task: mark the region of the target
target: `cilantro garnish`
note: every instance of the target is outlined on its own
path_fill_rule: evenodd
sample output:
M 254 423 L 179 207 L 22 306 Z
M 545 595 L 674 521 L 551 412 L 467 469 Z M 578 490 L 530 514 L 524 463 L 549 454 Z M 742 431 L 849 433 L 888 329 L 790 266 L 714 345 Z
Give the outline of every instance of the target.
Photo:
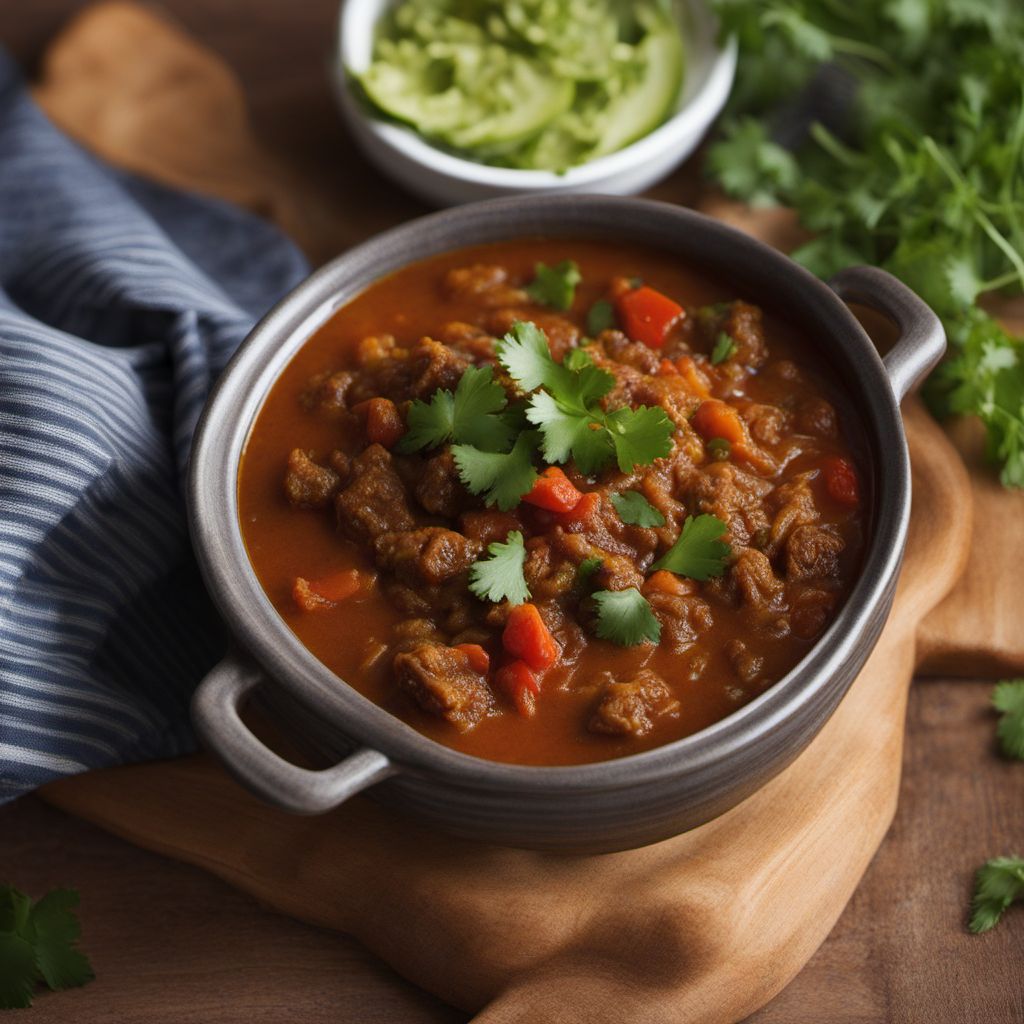
M 988 931 L 996 925 L 1005 911 L 1014 901 L 1024 899 L 1024 859 L 1016 855 L 991 859 L 977 871 L 975 883 L 975 890 L 972 902 L 972 914 L 969 924 L 970 931 L 977 933 Z
M 727 193 L 754 204 L 779 202 L 796 210 L 804 227 L 817 235 L 793 256 L 823 278 L 853 263 L 880 266 L 904 280 L 941 316 L 950 344 L 950 357 L 929 382 L 926 396 L 940 415 L 972 413 L 985 422 L 990 456 L 1002 465 L 1002 483 L 1024 488 L 1024 341 L 1009 335 L 979 304 L 985 292 L 1019 296 L 1024 289 L 1024 176 L 1021 172 L 1024 108 L 1021 71 L 1024 7 L 1018 0 L 911 0 L 850 4 L 811 0 L 779 5 L 756 0 L 713 0 L 723 33 L 739 38 L 742 51 L 721 139 L 709 148 L 705 166 Z M 820 122 L 798 135 L 793 152 L 781 147 L 771 131 L 780 111 L 803 103 L 813 89 Z
M 564 311 L 569 310 L 573 304 L 576 287 L 582 279 L 577 264 L 571 260 L 564 260 L 552 267 L 540 262 L 535 265 L 535 278 L 525 289 L 534 301 L 547 306 Z
M 591 595 L 597 610 L 595 630 L 598 636 L 621 646 L 631 646 L 646 641 L 656 643 L 660 640 L 661 626 L 647 601 L 635 587 L 620 591 L 599 591 Z
M 575 583 L 581 589 L 587 587 L 592 580 L 595 574 L 599 571 L 603 564 L 603 560 L 599 557 L 594 556 L 583 559 L 577 566 Z
M 713 438 L 705 443 L 705 448 L 707 453 L 714 461 L 725 461 L 730 457 L 732 445 L 726 438 Z
M 623 522 L 629 525 L 635 525 L 643 527 L 659 527 L 665 525 L 665 517 L 659 510 L 650 504 L 642 494 L 634 490 L 629 490 L 619 494 L 611 494 L 611 501 Z
M 506 392 L 493 378 L 493 369 L 489 366 L 467 368 L 460 379 L 454 393 L 448 390 L 437 390 L 428 403 L 418 400 L 412 402 L 407 415 L 407 432 L 398 443 L 397 450 L 408 453 L 427 448 L 434 448 L 450 440 L 475 446 L 487 451 L 499 451 L 507 447 L 515 430 L 506 417 L 499 415 L 507 406 Z
M 3 884 L 0 888 L 0 1009 L 29 1008 L 37 984 L 43 982 L 53 991 L 84 985 L 94 977 L 89 961 L 76 945 L 81 929 L 73 910 L 80 900 L 74 890 L 56 889 L 35 902 L 13 886 Z
M 721 575 L 731 554 L 730 544 L 718 540 L 727 530 L 727 525 L 715 516 L 703 514 L 696 517 L 687 517 L 680 535 L 668 551 L 650 567 L 652 571 L 663 569 L 700 581 Z
M 992 703 L 997 710 L 1002 713 L 997 729 L 1003 753 L 1009 757 L 1024 760 L 1024 678 L 1013 680 L 1004 680 L 997 684 L 992 695 Z
M 517 322 L 499 344 L 497 354 L 502 365 L 524 391 L 533 392 L 527 408 L 527 418 L 541 429 L 543 457 L 550 463 L 563 463 L 572 457 L 582 473 L 589 475 L 598 471 L 614 458 L 622 472 L 629 472 L 636 464 L 647 464 L 671 451 L 673 426 L 661 407 L 618 408 L 607 413 L 598 402 L 614 387 L 613 375 L 593 365 L 586 365 L 574 370 L 553 360 L 543 331 L 530 322 Z
M 587 316 L 587 330 L 590 335 L 595 336 L 606 330 L 614 328 L 617 323 L 614 308 L 608 300 L 599 300 L 592 305 Z
M 537 432 L 523 430 L 508 453 L 483 451 L 468 444 L 452 446 L 451 450 L 462 481 L 473 494 L 483 495 L 486 504 L 498 506 L 501 510 L 506 511 L 516 506 L 524 494 L 531 490 L 537 478 L 537 473 L 532 463 L 532 458 L 537 442 Z
M 732 357 L 735 353 L 737 349 L 736 342 L 724 331 L 719 333 L 713 348 L 710 359 L 712 365 L 718 365 Z
M 511 531 L 504 542 L 491 543 L 487 549 L 490 558 L 478 560 L 469 569 L 469 588 L 480 599 L 496 603 L 506 599 L 515 606 L 529 600 L 530 594 L 523 572 L 526 556 L 522 532 Z
M 590 354 L 584 348 L 572 348 L 567 352 L 563 358 L 563 366 L 572 371 L 577 371 L 593 365 L 593 360 Z

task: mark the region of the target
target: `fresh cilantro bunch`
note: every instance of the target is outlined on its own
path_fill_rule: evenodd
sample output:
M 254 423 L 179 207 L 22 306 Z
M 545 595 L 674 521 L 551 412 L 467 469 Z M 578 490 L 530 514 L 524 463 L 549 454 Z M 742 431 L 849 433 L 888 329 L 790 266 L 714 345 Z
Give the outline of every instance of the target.
M 712 0 L 725 32 L 737 34 L 741 49 L 736 86 L 723 125 L 722 139 L 708 150 L 707 169 L 727 193 L 755 204 L 779 202 L 792 207 L 816 237 L 793 256 L 822 277 L 859 261 L 882 266 L 914 288 L 942 318 L 953 347 L 952 356 L 932 378 L 927 393 L 938 413 L 975 413 L 986 425 L 990 455 L 1001 463 L 1004 484 L 1024 487 L 1024 347 L 976 304 L 985 292 L 1024 292 L 1024 5 L 1018 0 L 862 0 L 854 5 L 823 0 Z M 818 118 L 804 139 L 785 138 L 787 111 L 791 122 L 801 112 Z
M 79 903 L 78 894 L 71 890 L 55 889 L 36 902 L 11 885 L 1 885 L 0 890 L 0 1009 L 25 1008 L 31 1006 L 35 988 L 41 981 L 54 991 L 83 985 L 94 978 L 89 960 L 75 947 L 81 930 L 73 910 Z
M 969 927 L 970 931 L 977 933 L 988 931 L 996 925 L 1005 911 L 1013 902 L 1024 899 L 1024 859 L 1015 855 L 991 859 L 977 871 L 975 883 L 975 890 Z

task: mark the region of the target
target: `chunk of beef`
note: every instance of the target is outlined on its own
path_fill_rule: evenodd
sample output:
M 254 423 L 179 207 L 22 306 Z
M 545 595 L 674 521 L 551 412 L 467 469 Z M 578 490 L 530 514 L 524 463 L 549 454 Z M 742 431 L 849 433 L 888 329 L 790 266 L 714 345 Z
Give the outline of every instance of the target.
M 726 644 L 725 652 L 737 676 L 744 684 L 748 685 L 756 681 L 762 670 L 764 663 L 764 658 L 755 654 L 750 650 L 745 642 L 737 638 L 733 638 Z
M 354 375 L 351 371 L 343 370 L 337 372 L 320 374 L 312 379 L 301 397 L 302 404 L 308 411 L 318 410 L 334 416 L 347 408 L 346 396 L 353 382 Z
M 339 526 L 355 539 L 368 544 L 381 534 L 412 529 L 416 524 L 409 506 L 406 489 L 395 470 L 391 454 L 380 445 L 374 444 L 365 449 L 352 463 L 352 480 L 335 498 L 335 507 Z
M 532 321 L 545 333 L 551 352 L 555 359 L 560 361 L 568 350 L 576 346 L 580 336 L 579 328 L 568 319 L 556 313 L 518 306 L 496 309 L 487 319 L 485 326 L 494 335 L 501 336 L 508 332 L 516 321 Z
M 802 587 L 798 585 L 794 590 L 790 600 L 791 608 L 791 626 L 793 634 L 805 640 L 813 639 L 822 631 L 829 620 L 836 603 L 837 597 L 835 593 L 812 586 Z
M 761 367 L 768 359 L 768 349 L 764 332 L 762 310 L 758 307 L 737 299 L 737 301 L 702 308 L 698 312 L 697 319 L 700 332 L 707 346 L 712 347 L 721 333 L 727 334 L 734 342 L 736 349 L 728 364 L 739 365 L 754 369 Z
M 645 374 L 653 374 L 657 372 L 661 358 L 657 352 L 643 342 L 631 342 L 626 334 L 618 330 L 606 330 L 601 332 L 595 340 L 611 360 L 634 368 Z
M 742 410 L 741 415 L 748 425 L 752 439 L 760 445 L 773 446 L 779 444 L 785 434 L 789 431 L 790 417 L 787 411 L 775 405 L 752 403 Z
M 816 522 L 820 517 L 807 473 L 801 475 L 775 489 L 766 503 L 769 511 L 774 512 L 771 522 L 768 547 L 770 553 L 780 551 L 790 534 L 798 527 Z
M 743 604 L 756 611 L 765 613 L 776 611 L 781 607 L 784 596 L 784 583 L 774 573 L 769 559 L 761 552 L 752 548 L 746 548 L 740 552 L 731 569 L 731 575 Z
M 511 531 L 522 531 L 523 524 L 516 512 L 503 512 L 496 509 L 466 511 L 460 518 L 460 530 L 467 536 L 480 541 L 486 545 L 496 542 L 504 542 Z
M 320 465 L 312 460 L 312 452 L 295 449 L 288 456 L 284 485 L 289 502 L 294 508 L 309 509 L 321 509 L 327 507 L 342 481 L 339 475 L 333 468 Z
M 490 307 L 529 303 L 529 295 L 522 289 L 509 285 L 507 269 L 499 265 L 478 263 L 465 267 L 452 269 L 445 275 L 443 287 L 447 296 L 454 299 L 472 301 L 480 305 Z
M 379 566 L 392 572 L 400 579 L 411 584 L 438 585 L 452 579 L 467 570 L 483 551 L 483 545 L 456 532 L 439 527 L 424 527 L 419 529 L 388 532 L 376 536 L 373 543 L 376 559 Z
M 838 434 L 838 425 L 836 411 L 830 403 L 823 399 L 815 397 L 805 399 L 799 406 L 796 413 L 796 424 L 799 432 L 813 436 L 828 439 L 835 438 Z
M 586 534 L 572 533 L 557 529 L 551 532 L 551 544 L 554 549 L 575 565 L 589 558 L 601 559 L 601 565 L 594 577 L 594 589 L 623 590 L 632 587 L 641 587 L 645 576 L 637 563 L 637 555 L 607 550 L 592 542 Z
M 450 450 L 446 450 L 428 460 L 419 470 L 419 475 L 414 489 L 417 500 L 428 513 L 439 516 L 453 517 L 458 515 L 466 499 L 466 491 L 460 480 L 458 470 Z
M 642 736 L 650 732 L 658 717 L 678 712 L 679 704 L 662 678 L 649 669 L 643 669 L 632 679 L 625 682 L 609 681 L 588 724 L 589 731 L 599 733 L 624 736 Z
M 429 400 L 438 389 L 454 389 L 470 362 L 468 358 L 454 349 L 431 338 L 422 338 L 409 348 L 391 348 L 384 350 L 379 357 L 368 360 L 348 391 L 347 400 L 350 406 L 371 398 L 381 397 L 388 398 L 398 404 L 414 399 Z
M 424 642 L 396 655 L 393 662 L 393 669 L 399 689 L 411 696 L 424 711 L 444 719 L 462 733 L 470 730 L 493 709 L 495 703 L 493 695 L 484 678 L 470 668 L 467 656 L 462 652 L 438 643 Z
M 714 515 L 728 525 L 731 543 L 738 545 L 748 544 L 758 531 L 769 526 L 769 520 L 762 506 L 765 498 L 772 490 L 771 483 L 739 469 L 730 462 L 711 463 L 691 474 L 684 487 L 698 512 Z
M 528 542 L 526 559 L 524 565 L 524 576 L 534 600 L 551 600 L 569 592 L 574 586 L 576 572 L 575 565 L 570 561 L 564 558 L 557 557 L 546 539 L 534 538 Z
M 839 569 L 839 555 L 845 546 L 842 537 L 825 527 L 812 525 L 803 525 L 793 530 L 786 543 L 786 577 L 792 581 L 802 581 L 816 578 L 820 579 L 835 576 Z
M 711 628 L 713 624 L 713 617 L 711 609 L 707 602 L 699 597 L 682 594 L 672 594 L 656 591 L 647 595 L 647 599 L 652 609 L 662 626 L 661 643 L 674 652 L 681 653 L 689 649 L 696 641 L 699 635 Z

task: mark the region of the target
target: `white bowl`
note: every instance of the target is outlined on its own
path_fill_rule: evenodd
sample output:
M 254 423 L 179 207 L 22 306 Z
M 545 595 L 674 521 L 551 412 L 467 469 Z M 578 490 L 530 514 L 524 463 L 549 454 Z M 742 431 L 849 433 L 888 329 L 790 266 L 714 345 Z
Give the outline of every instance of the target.
M 494 167 L 455 156 L 427 142 L 410 128 L 375 118 L 353 92 L 349 74 L 364 71 L 371 62 L 375 25 L 394 0 L 342 0 L 339 13 L 337 46 L 331 73 L 341 110 L 355 141 L 374 165 L 405 188 L 433 205 L 446 206 L 514 194 L 552 192 L 582 192 L 626 195 L 641 192 L 666 176 L 692 153 L 726 101 L 733 82 L 737 58 L 735 40 L 731 38 L 721 47 L 717 41 L 717 22 L 702 0 L 683 0 L 679 5 L 684 18 L 685 76 L 677 112 L 659 128 L 624 148 L 561 173 Z

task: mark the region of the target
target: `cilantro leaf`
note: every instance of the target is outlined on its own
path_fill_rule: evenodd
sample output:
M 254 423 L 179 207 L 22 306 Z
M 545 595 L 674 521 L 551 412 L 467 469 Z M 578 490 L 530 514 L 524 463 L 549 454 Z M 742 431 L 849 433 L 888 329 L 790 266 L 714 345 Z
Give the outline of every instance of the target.
M 663 569 L 700 581 L 721 575 L 732 552 L 730 545 L 718 539 L 727 531 L 727 525 L 715 516 L 703 514 L 696 517 L 687 517 L 680 535 L 668 551 L 650 567 L 652 571 Z
M 1014 901 L 1024 899 L 1024 858 L 1015 856 L 992 858 L 976 872 L 975 889 L 972 901 L 972 914 L 969 924 L 970 932 L 977 933 L 988 931 L 996 925 L 1005 911 Z
M 25 894 L 11 886 L 0 886 L 0 1008 L 23 1008 L 31 1005 L 33 992 L 38 981 L 42 980 L 54 991 L 83 985 L 94 977 L 89 961 L 75 946 L 80 934 L 80 926 L 73 912 L 78 903 L 78 894 L 70 890 L 54 890 L 34 904 Z
M 576 586 L 582 589 L 586 588 L 591 582 L 594 576 L 601 568 L 603 564 L 603 560 L 599 556 L 585 558 L 577 566 L 575 582 Z
M 532 456 L 537 444 L 537 435 L 535 431 L 524 431 L 519 436 L 510 452 L 486 452 L 469 445 L 453 445 L 451 449 L 461 480 L 472 493 L 484 496 L 485 504 L 496 505 L 505 512 L 514 507 L 526 493 L 530 491 L 537 478 L 537 473 L 532 463 Z
M 590 475 L 601 469 L 612 457 L 614 449 L 607 431 L 602 430 L 595 419 L 574 409 L 566 409 L 550 394 L 540 391 L 533 396 L 527 414 L 531 422 L 539 427 L 543 438 L 542 447 L 545 460 L 550 463 L 564 463 L 572 456 L 580 472 Z
M 571 309 L 574 300 L 576 287 L 582 279 L 578 266 L 574 261 L 566 259 L 550 268 L 542 262 L 535 264 L 535 278 L 525 289 L 534 301 L 547 306 L 564 311 Z
M 570 372 L 554 360 L 544 332 L 531 321 L 517 321 L 499 342 L 496 351 L 500 363 L 523 391 L 529 392 L 541 387 L 556 392 L 571 388 Z
M 710 359 L 712 365 L 718 365 L 732 357 L 737 350 L 736 342 L 724 331 L 719 333 L 713 348 Z
M 595 630 L 598 636 L 621 646 L 631 646 L 647 641 L 656 643 L 660 640 L 661 626 L 647 601 L 635 587 L 619 591 L 600 590 L 592 595 L 597 611 Z
M 648 464 L 656 458 L 667 456 L 672 448 L 672 435 L 674 428 L 665 411 L 659 406 L 647 407 L 641 405 L 638 409 L 624 408 L 617 409 L 605 416 L 605 422 L 612 439 L 619 469 L 626 474 L 639 464 Z
M 563 358 L 563 366 L 572 371 L 578 371 L 593 365 L 593 360 L 589 353 L 583 348 L 572 348 L 567 352 Z
M 504 389 L 493 378 L 491 366 L 471 367 L 466 368 L 454 392 L 438 389 L 427 404 L 419 399 L 413 402 L 407 414 L 407 432 L 398 443 L 398 450 L 407 453 L 426 448 L 434 448 L 449 440 L 472 445 L 488 451 L 499 451 L 507 447 L 515 430 L 506 417 L 496 415 L 506 408 L 507 398 Z
M 659 527 L 665 525 L 665 517 L 659 510 L 650 504 L 642 494 L 634 490 L 628 490 L 620 494 L 611 494 L 611 501 L 623 522 L 629 525 L 635 525 L 643 527 Z
M 530 594 L 523 571 L 526 557 L 523 535 L 518 531 L 511 531 L 504 542 L 491 543 L 487 549 L 490 558 L 478 560 L 469 569 L 469 588 L 480 599 L 497 603 L 506 599 L 515 606 L 529 600 Z
M 591 306 L 587 316 L 587 330 L 588 334 L 595 336 L 606 330 L 613 329 L 617 322 L 613 304 L 606 300 L 599 300 Z
M 1024 760 L 1024 678 L 1013 680 L 1005 680 L 998 683 L 992 694 L 992 702 L 995 708 L 1002 713 L 997 730 L 1003 753 L 1009 757 Z

